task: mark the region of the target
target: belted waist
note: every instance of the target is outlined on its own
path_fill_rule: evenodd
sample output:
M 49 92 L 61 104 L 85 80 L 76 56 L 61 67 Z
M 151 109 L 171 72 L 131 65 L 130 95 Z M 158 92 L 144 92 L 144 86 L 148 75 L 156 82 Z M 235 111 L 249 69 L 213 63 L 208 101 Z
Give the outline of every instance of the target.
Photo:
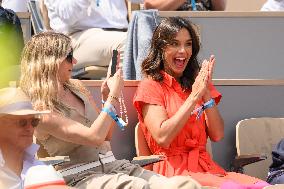
M 189 140 L 185 142 L 185 146 L 171 148 L 168 150 L 164 149 L 153 154 L 158 154 L 163 155 L 167 158 L 170 158 L 174 156 L 181 155 L 187 158 L 188 163 L 187 164 L 187 170 L 194 172 L 197 172 L 199 166 L 206 172 L 210 170 L 211 168 L 210 158 L 206 150 L 206 149 L 205 145 L 200 145 L 196 142 L 193 140 Z
M 206 147 L 205 146 L 201 146 L 195 145 L 197 146 L 188 147 L 190 146 L 184 146 L 171 148 L 167 150 L 162 149 L 164 150 L 159 151 L 152 153 L 155 155 L 164 155 L 170 157 L 170 156 L 174 156 L 179 155 L 184 153 L 188 153 L 195 149 L 198 149 L 199 152 L 202 151 L 200 152 L 204 151 L 204 152 L 206 151 Z
M 63 177 L 67 177 L 68 176 L 77 174 L 85 171 L 102 165 L 102 164 L 106 164 L 112 162 L 116 160 L 112 152 L 113 151 L 109 151 L 105 154 L 99 154 L 99 156 L 100 160 L 92 162 L 80 164 L 77 164 L 57 171 L 61 173 Z

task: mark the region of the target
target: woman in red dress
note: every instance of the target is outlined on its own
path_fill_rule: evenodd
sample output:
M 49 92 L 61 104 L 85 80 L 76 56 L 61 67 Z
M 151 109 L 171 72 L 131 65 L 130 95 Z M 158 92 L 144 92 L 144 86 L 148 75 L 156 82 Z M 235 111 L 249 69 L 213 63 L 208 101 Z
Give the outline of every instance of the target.
M 177 17 L 165 18 L 154 32 L 151 44 L 150 52 L 142 64 L 142 71 L 145 77 L 141 82 L 134 97 L 134 104 L 138 113 L 139 122 L 149 147 L 152 153 L 166 156 L 165 160 L 154 164 L 152 169 L 156 172 L 169 177 L 176 175 L 189 175 L 198 181 L 203 185 L 207 185 L 220 187 L 225 181 L 233 181 L 244 184 L 253 184 L 261 180 L 249 176 L 231 172 L 227 172 L 212 160 L 206 149 L 206 144 L 208 136 L 214 142 L 220 141 L 224 136 L 224 122 L 218 110 L 217 106 L 221 99 L 221 95 L 212 84 L 212 76 L 215 59 L 212 55 L 209 60 L 204 60 L 200 67 L 197 57 L 200 47 L 199 39 L 193 26 L 188 19 Z

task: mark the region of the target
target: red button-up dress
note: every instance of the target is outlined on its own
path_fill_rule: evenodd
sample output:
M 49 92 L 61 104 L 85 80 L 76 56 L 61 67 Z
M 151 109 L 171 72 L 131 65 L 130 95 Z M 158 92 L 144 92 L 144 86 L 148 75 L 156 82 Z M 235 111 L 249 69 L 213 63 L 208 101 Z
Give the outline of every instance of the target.
M 164 78 L 162 83 L 149 79 L 144 79 L 139 86 L 134 97 L 134 105 L 137 110 L 139 122 L 149 147 L 152 153 L 163 155 L 167 158 L 163 161 L 153 164 L 153 171 L 166 176 L 185 175 L 189 175 L 198 180 L 201 184 L 208 185 L 218 186 L 228 179 L 235 180 L 239 182 L 249 184 L 260 180 L 245 175 L 234 173 L 228 173 L 216 163 L 212 159 L 206 150 L 207 136 L 204 112 L 198 120 L 196 113 L 190 117 L 180 132 L 172 142 L 169 148 L 167 149 L 160 147 L 153 138 L 145 125 L 143 121 L 142 110 L 144 104 L 155 104 L 164 107 L 167 113 L 169 118 L 175 114 L 185 101 L 191 92 L 190 90 L 184 91 L 176 80 L 171 76 L 164 72 L 162 72 Z M 210 85 L 211 96 L 215 99 L 216 104 L 220 103 L 221 95 L 212 84 Z M 200 106 L 201 102 L 196 105 L 196 108 Z M 209 173 L 204 177 L 202 173 Z M 202 180 L 201 176 L 204 178 L 204 183 Z

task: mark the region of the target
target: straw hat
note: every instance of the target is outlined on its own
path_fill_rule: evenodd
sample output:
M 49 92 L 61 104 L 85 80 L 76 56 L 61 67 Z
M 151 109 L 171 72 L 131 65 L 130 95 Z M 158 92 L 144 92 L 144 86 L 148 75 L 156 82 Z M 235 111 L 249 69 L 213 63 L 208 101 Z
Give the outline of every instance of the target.
M 34 115 L 50 113 L 50 111 L 37 111 L 33 109 L 30 99 L 27 96 L 20 88 L 10 87 L 11 88 L 6 88 L 0 89 L 0 116 L 7 115 Z

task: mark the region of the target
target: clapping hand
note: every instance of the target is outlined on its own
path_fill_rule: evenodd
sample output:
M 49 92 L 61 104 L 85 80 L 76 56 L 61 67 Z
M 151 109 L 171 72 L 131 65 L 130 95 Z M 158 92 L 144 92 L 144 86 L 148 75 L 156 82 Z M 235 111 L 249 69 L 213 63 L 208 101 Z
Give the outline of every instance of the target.
M 209 65 L 209 69 L 208 67 L 209 71 L 209 78 L 208 82 L 212 82 L 213 72 L 213 71 L 215 64 L 215 56 L 213 55 L 210 56 Z
M 212 81 L 213 70 L 215 62 L 215 58 L 212 54 L 209 61 L 205 59 L 202 64 L 199 72 L 192 87 L 192 92 L 193 96 L 199 100 L 200 99 L 202 99 L 204 101 L 206 101 L 210 99 L 210 91 L 208 87 L 210 82 Z
M 209 84 L 212 83 L 213 74 L 213 70 L 215 65 L 215 59 L 214 55 L 211 55 L 209 60 L 208 73 L 209 71 L 208 80 L 207 88 L 204 94 L 202 100 L 203 98 L 203 102 L 206 102 L 211 99 L 210 89 L 209 88 Z

